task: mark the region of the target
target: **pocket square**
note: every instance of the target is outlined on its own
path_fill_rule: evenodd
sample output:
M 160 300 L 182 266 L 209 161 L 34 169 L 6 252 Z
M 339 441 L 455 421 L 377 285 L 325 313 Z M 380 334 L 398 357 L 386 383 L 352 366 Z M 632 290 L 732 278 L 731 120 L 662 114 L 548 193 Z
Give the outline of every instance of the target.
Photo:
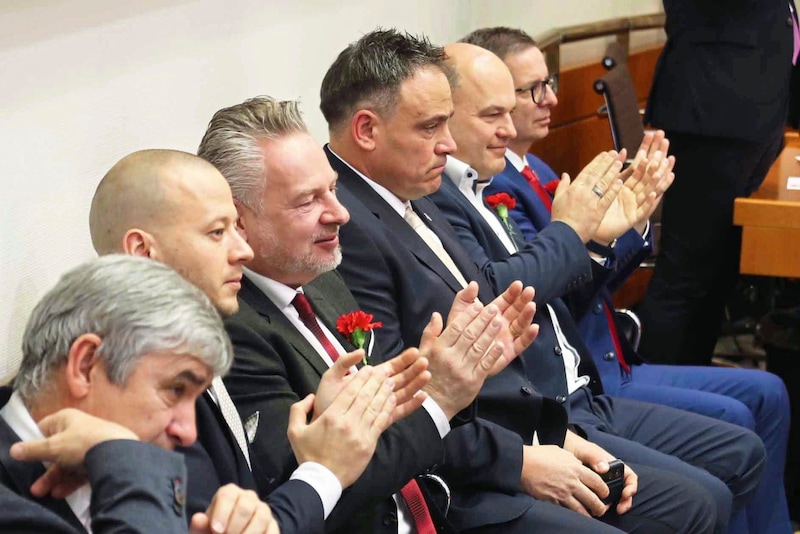
M 260 414 L 261 412 L 257 411 L 249 416 L 244 422 L 244 429 L 248 443 L 252 444 L 255 438 L 259 422 Z

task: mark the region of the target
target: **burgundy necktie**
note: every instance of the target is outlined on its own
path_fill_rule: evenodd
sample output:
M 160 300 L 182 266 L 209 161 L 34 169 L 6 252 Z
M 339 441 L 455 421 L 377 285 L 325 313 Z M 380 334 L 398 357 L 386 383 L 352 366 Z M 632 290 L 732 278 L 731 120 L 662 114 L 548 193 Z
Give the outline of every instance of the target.
M 604 300 L 603 304 L 608 326 L 611 334 L 612 340 L 617 356 L 620 365 L 626 372 L 630 373 L 630 366 L 626 361 L 623 353 L 612 310 Z M 546 207 L 549 213 L 552 209 L 552 199 L 541 184 L 535 172 L 526 165 L 521 173 L 536 192 Z
M 412 478 L 400 491 L 400 492 L 408 507 L 413 517 L 414 523 L 418 534 L 436 534 L 436 530 L 430 512 L 420 488 L 416 480 Z
M 528 166 L 526 164 L 521 173 L 526 179 L 537 194 L 549 212 L 552 208 L 552 200 L 549 194 L 545 190 L 540 181 L 537 174 Z
M 298 292 L 292 301 L 292 304 L 298 312 L 300 318 L 304 325 L 308 328 L 321 344 L 334 363 L 338 359 L 339 355 L 337 351 L 328 338 L 324 334 L 310 305 L 308 300 L 303 293 Z
M 418 534 L 437 534 L 434 526 L 433 521 L 421 490 L 416 480 L 412 479 L 402 488 L 400 492 L 412 515 Z M 322 331 L 308 300 L 303 293 L 297 293 L 292 302 L 299 315 L 302 322 L 314 335 L 334 362 L 338 359 L 339 354 L 329 340 Z

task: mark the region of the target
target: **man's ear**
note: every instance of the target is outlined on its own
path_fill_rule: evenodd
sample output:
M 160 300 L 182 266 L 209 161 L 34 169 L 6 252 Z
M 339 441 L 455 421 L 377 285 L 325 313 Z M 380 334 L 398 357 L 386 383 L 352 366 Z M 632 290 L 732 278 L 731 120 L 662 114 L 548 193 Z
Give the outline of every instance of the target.
M 247 221 L 248 217 L 247 217 L 251 212 L 249 208 L 245 206 L 240 202 L 234 198 L 234 203 L 237 213 L 237 218 L 235 224 L 236 229 L 244 240 L 247 241 L 247 231 L 248 225 Z
M 123 250 L 125 254 L 146 257 L 153 259 L 157 259 L 156 241 L 153 235 L 145 231 L 137 228 L 132 228 L 127 231 L 123 238 Z
M 98 366 L 99 361 L 96 352 L 102 341 L 100 337 L 94 334 L 83 334 L 76 339 L 70 347 L 66 368 L 66 382 L 69 393 L 74 400 L 80 400 L 86 397 L 91 390 L 94 373 L 98 371 L 105 373 L 104 365 L 100 370 Z
M 379 131 L 380 127 L 380 119 L 373 111 L 362 109 L 357 111 L 350 123 L 351 131 L 351 135 L 357 145 L 363 150 L 371 151 L 375 149 L 376 143 L 375 138 Z

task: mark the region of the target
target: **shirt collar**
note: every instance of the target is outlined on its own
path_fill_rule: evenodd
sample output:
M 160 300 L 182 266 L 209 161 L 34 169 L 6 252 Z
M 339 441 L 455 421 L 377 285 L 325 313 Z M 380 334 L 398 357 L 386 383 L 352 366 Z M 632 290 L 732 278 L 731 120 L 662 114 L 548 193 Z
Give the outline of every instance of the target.
M 33 419 L 23 402 L 18 392 L 14 391 L 6 405 L 0 411 L 0 415 L 6 422 L 11 429 L 19 436 L 22 441 L 44 440 L 44 436 L 38 426 Z
M 527 161 L 511 150 L 512 149 L 506 148 L 506 157 L 509 162 L 515 167 L 517 171 L 521 172 L 527 164 Z
M 284 284 L 255 272 L 243 266 L 244 275 L 251 281 L 281 310 L 291 306 L 293 300 L 298 292 L 303 293 L 302 287 L 294 289 Z
M 351 165 L 332 150 L 329 144 L 328 148 L 331 153 L 343 163 L 347 166 L 362 179 L 403 218 L 407 207 L 411 204 L 407 201 L 403 201 L 382 185 L 369 178 Z
M 446 163 L 444 171 L 445 175 L 461 190 L 473 190 L 473 187 L 478 178 L 478 173 L 466 163 L 448 154 L 446 159 Z

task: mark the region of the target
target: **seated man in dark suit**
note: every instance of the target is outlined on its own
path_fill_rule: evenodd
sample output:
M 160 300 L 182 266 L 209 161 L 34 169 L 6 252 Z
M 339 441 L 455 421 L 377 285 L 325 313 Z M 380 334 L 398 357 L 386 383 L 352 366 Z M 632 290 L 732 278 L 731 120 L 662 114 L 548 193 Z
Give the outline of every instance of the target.
M 368 362 L 384 362 L 379 346 L 381 329 L 366 331 L 360 343 L 337 328 L 337 323 L 359 308 L 335 269 L 342 258 L 337 235 L 350 216 L 336 198 L 336 176 L 322 150 L 308 132 L 295 102 L 283 102 L 267 97 L 258 97 L 216 112 L 197 152 L 223 172 L 235 195 L 240 230 L 254 249 L 255 258 L 246 264 L 239 313 L 225 320 L 235 350 L 235 362 L 225 381 L 244 419 L 265 420 L 274 424 L 258 426 L 253 439 L 254 456 L 270 478 L 280 483 L 297 464 L 282 429 L 286 424 L 290 404 L 317 388 L 322 374 L 336 368 L 344 380 L 348 368 L 363 357 Z M 523 335 L 515 344 L 523 347 L 532 341 L 536 328 L 530 324 L 533 314 L 532 289 L 514 298 L 522 286 L 517 284 L 500 300 L 485 307 L 475 302 L 476 284 L 458 294 L 445 331 L 440 315 L 435 314 L 419 341 L 419 352 L 427 363 L 430 380 L 418 398 L 424 408 L 385 432 L 370 466 L 339 503 L 325 525 L 328 532 L 398 532 L 398 528 L 429 532 L 428 514 L 439 531 L 450 527 L 433 502 L 442 489 L 434 483 L 433 494 L 424 491 L 428 483 L 454 467 L 447 458 L 448 443 L 459 456 L 470 443 L 458 438 L 471 428 L 469 413 L 457 414 L 471 404 L 488 374 L 495 374 L 504 364 L 503 344 L 513 345 L 507 321 Z M 473 460 L 457 476 L 480 482 L 482 476 Z M 418 486 L 428 510 L 420 519 L 413 511 Z M 352 352 L 357 342 L 367 350 Z M 397 357 L 378 366 L 392 365 Z M 400 358 L 418 349 L 407 349 Z M 498 367 L 492 361 L 501 357 Z
M 110 256 L 89 262 L 68 272 L 34 309 L 24 333 L 21 366 L 12 390 L 3 390 L 4 402 L 0 412 L 0 483 L 10 490 L 49 509 L 79 531 L 91 531 L 92 488 L 84 483 L 66 488 L 61 484 L 65 472 L 53 466 L 15 461 L 8 450 L 15 442 L 37 440 L 44 437 L 37 424 L 62 409 L 71 407 L 124 426 L 145 442 L 170 451 L 178 445 L 188 446 L 195 439 L 194 402 L 216 373 L 224 373 L 233 357 L 218 314 L 205 295 L 172 270 L 153 261 L 123 256 Z M 172 497 L 172 512 L 183 518 L 184 478 L 171 478 L 173 470 L 157 473 L 156 490 L 150 501 Z M 273 520 L 265 503 L 237 509 L 247 513 L 241 518 L 213 517 L 232 532 L 241 532 L 247 524 L 267 526 Z M 141 447 L 139 461 L 163 462 L 163 454 L 155 449 Z M 114 499 L 119 499 L 136 488 L 125 482 L 114 488 Z M 149 507 L 143 502 L 135 514 L 146 514 Z M 244 495 L 244 490 L 236 490 L 233 501 Z M 160 526 L 150 523 L 149 531 L 160 530 Z M 198 524 L 209 519 L 198 516 Z
M 377 342 L 390 355 L 415 342 L 432 312 L 447 313 L 443 305 L 470 280 L 479 284 L 479 298 L 487 303 L 496 293 L 469 256 L 441 212 L 424 195 L 437 191 L 448 153 L 456 149 L 447 125 L 453 109 L 442 49 L 422 40 L 390 30 L 371 32 L 342 51 L 323 79 L 320 104 L 330 128 L 329 162 L 339 174 L 339 200 L 350 210 L 350 222 L 340 229 L 343 259 L 339 269 L 360 305 L 384 324 Z M 474 487 L 455 487 L 451 520 L 457 519 L 464 532 L 613 532 L 639 530 L 649 532 L 709 532 L 715 527 L 717 510 L 707 491 L 691 481 L 641 465 L 627 470 L 621 502 L 613 507 L 600 502 L 608 492 L 597 472 L 605 472 L 612 455 L 563 426 L 566 409 L 551 410 L 554 400 L 540 396 L 528 376 L 548 370 L 528 367 L 527 350 L 499 374 L 486 381 L 478 401 L 478 414 L 504 426 L 493 431 L 490 459 L 508 468 L 491 470 L 493 481 L 515 487 L 518 491 L 501 494 Z M 550 275 L 570 288 L 589 280 L 579 260 Z M 564 250 L 571 257 L 579 258 L 574 250 Z M 586 255 L 577 238 L 580 255 Z M 536 292 L 550 290 L 546 284 Z
M 515 240 L 519 234 L 506 213 L 487 207 L 481 194 L 489 179 L 505 165 L 505 148 L 516 133 L 510 114 L 516 105 L 513 80 L 505 64 L 495 54 L 471 44 L 457 43 L 446 47 L 455 80 L 453 86 L 454 114 L 450 124 L 458 148 L 448 157 L 441 189 L 430 197 L 447 217 L 475 262 L 498 285 L 511 278 L 520 278 L 539 287 L 548 285 L 546 275 L 539 271 L 543 254 L 555 261 L 562 255 L 558 248 L 576 244 L 577 260 L 593 273 L 594 284 L 601 283 L 615 261 L 610 250 L 603 261 L 593 262 L 582 246 L 591 236 L 605 244 L 648 217 L 658 196 L 647 187 L 656 189 L 672 167 L 658 150 L 651 158 L 633 162 L 631 178 L 626 180 L 616 199 L 602 180 L 587 180 L 587 171 L 582 172 L 572 184 L 566 175 L 561 182 L 552 206 L 556 220 L 531 241 Z M 714 495 L 720 513 L 718 529 L 729 522 L 732 493 L 735 512 L 742 508 L 756 491 L 765 454 L 762 444 L 752 433 L 739 427 L 662 406 L 602 396 L 602 384 L 563 297 L 570 297 L 572 307 L 580 306 L 582 288 L 547 287 L 553 292 L 539 291 L 541 344 L 536 344 L 527 355 L 532 382 L 544 393 L 569 404 L 571 422 L 576 423 L 596 442 L 622 459 L 677 473 L 702 485 Z M 572 225 L 561 214 L 566 210 L 596 211 L 611 196 L 612 204 L 593 225 Z M 551 228 L 566 226 L 573 232 L 559 241 L 551 240 Z M 701 448 L 711 434 L 716 444 Z M 638 202 L 636 192 L 642 182 L 645 186 Z M 493 112 L 489 119 L 481 120 L 486 109 Z M 600 154 L 588 169 L 608 155 Z
M 159 532 L 179 534 L 188 531 L 183 506 L 176 506 L 176 501 L 180 502 L 183 481 L 187 478 L 182 455 L 142 441 L 127 427 L 94 417 L 76 409 L 66 408 L 44 418 L 37 424 L 46 439 L 15 443 L 10 449 L 10 457 L 19 462 L 49 462 L 58 466 L 59 470 L 74 473 L 73 479 L 88 478 L 92 494 L 90 511 L 92 533 L 109 534 L 116 532 Z M 81 531 L 46 507 L 22 496 L 0 484 L 0 531 L 21 534 L 39 534 L 43 532 L 54 534 L 76 534 Z M 30 493 L 40 498 L 48 492 L 45 482 L 52 478 L 44 478 Z M 51 495 L 65 490 L 52 488 Z M 172 491 L 162 491 L 166 486 Z
M 605 394 L 671 406 L 716 418 L 754 430 L 762 440 L 767 451 L 767 462 L 759 490 L 747 510 L 751 531 L 767 532 L 771 527 L 789 529 L 789 520 L 782 483 L 789 425 L 789 402 L 785 386 L 777 376 L 757 370 L 714 367 L 657 365 L 645 363 L 624 336 L 617 336 L 611 294 L 650 251 L 650 237 L 644 217 L 634 228 L 616 237 L 614 268 L 588 304 L 577 325 L 602 378 Z M 498 27 L 476 30 L 461 40 L 493 52 L 504 61 L 512 76 L 516 90 L 516 106 L 511 117 L 518 135 L 509 140 L 504 170 L 493 177 L 484 190 L 484 197 L 505 192 L 517 201 L 510 213 L 525 239 L 530 240 L 550 223 L 552 199 L 548 192 L 557 181 L 556 173 L 543 161 L 527 151 L 531 145 L 547 136 L 550 112 L 559 102 L 549 83 L 548 69 L 542 54 L 531 37 L 521 30 Z M 669 148 L 662 132 L 646 133 L 642 146 L 652 152 Z
M 227 183 L 213 166 L 191 154 L 166 150 L 146 150 L 129 155 L 116 164 L 101 181 L 93 199 L 90 220 L 93 244 L 99 253 L 121 252 L 149 257 L 171 266 L 205 292 L 223 315 L 233 313 L 238 307 L 236 296 L 241 278 L 242 263 L 252 257 L 252 251 L 235 230 L 236 212 Z M 229 483 L 254 491 L 260 473 L 256 462 L 251 473 L 248 445 L 241 421 L 220 379 L 215 378 L 210 389 L 196 402 L 198 442 L 183 450 L 191 476 L 187 490 L 187 509 L 191 512 L 204 511 L 219 495 L 219 488 Z M 354 425 L 349 429 L 342 429 L 335 448 L 318 443 L 302 456 L 314 461 L 300 467 L 288 482 L 271 492 L 268 501 L 283 533 L 322 531 L 324 518 L 335 505 L 342 486 L 351 483 L 366 465 L 369 455 L 357 463 L 349 459 L 354 440 L 367 450 L 374 446 L 377 438 L 361 431 L 361 425 Z M 321 429 L 336 415 L 328 414 L 318 420 Z M 396 387 L 401 387 L 399 379 L 395 378 Z

